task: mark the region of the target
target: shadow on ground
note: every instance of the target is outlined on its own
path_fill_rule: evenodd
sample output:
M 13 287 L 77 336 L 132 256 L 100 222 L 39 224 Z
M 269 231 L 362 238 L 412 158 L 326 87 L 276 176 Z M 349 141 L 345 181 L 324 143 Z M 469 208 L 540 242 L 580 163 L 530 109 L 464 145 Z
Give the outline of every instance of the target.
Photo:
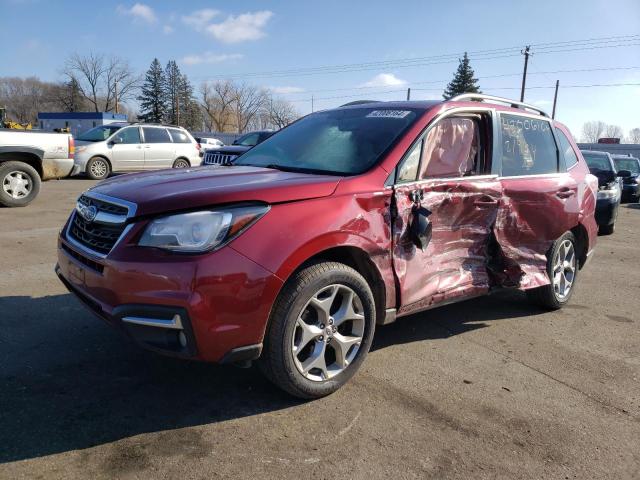
M 25 296 L 0 298 L 0 463 L 21 460 L 95 446 L 139 434 L 213 423 L 291 407 L 300 403 L 268 383 L 256 369 L 242 369 L 175 360 L 142 351 L 105 324 L 93 318 L 70 294 L 37 298 Z M 515 291 L 437 309 L 402 319 L 392 325 L 378 328 L 373 350 L 397 344 L 447 337 L 486 326 L 485 321 L 539 314 Z

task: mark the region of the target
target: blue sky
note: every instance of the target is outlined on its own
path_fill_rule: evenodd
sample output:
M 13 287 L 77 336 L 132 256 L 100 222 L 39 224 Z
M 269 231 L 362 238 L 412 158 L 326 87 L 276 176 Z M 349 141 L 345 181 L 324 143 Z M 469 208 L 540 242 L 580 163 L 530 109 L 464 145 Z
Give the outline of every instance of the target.
M 557 115 L 578 137 L 584 120 L 601 120 L 624 127 L 625 131 L 640 125 L 640 85 L 590 88 L 563 88 L 572 85 L 624 83 L 640 83 L 640 41 L 611 43 L 620 46 L 550 53 L 535 44 L 640 34 L 640 0 L 478 1 L 433 2 L 429 1 L 242 1 L 123 1 L 103 2 L 59 0 L 0 0 L 0 76 L 36 76 L 44 80 L 59 80 L 65 58 L 72 53 L 93 51 L 125 57 L 137 71 L 143 72 L 155 56 L 162 62 L 175 58 L 196 86 L 203 81 L 229 76 L 272 89 L 293 102 L 301 113 L 309 113 L 313 94 L 315 109 L 333 107 L 357 98 L 404 99 L 407 87 L 412 87 L 412 98 L 438 98 L 457 65 L 455 58 L 428 59 L 415 66 L 402 66 L 398 60 L 468 52 L 484 93 L 518 98 L 523 60 L 522 55 L 473 55 L 477 52 L 534 44 L 529 70 L 528 87 L 551 87 L 558 78 L 561 83 Z M 553 88 L 531 88 L 525 99 L 551 111 Z M 387 61 L 334 74 L 323 68 L 313 72 L 290 72 L 294 69 Z M 282 74 L 252 76 L 247 73 L 286 71 Z M 560 70 L 592 70 L 599 71 L 548 73 Z

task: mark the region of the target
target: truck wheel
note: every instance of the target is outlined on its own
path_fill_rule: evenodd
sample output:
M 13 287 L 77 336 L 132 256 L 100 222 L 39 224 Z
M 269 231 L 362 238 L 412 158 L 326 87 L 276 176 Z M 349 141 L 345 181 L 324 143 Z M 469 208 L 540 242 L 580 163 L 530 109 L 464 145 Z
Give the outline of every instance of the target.
M 40 177 L 35 169 L 29 165 L 25 163 L 17 161 L 9 161 L 0 164 L 0 180 L 1 184 L 0 193 L 0 205 L 7 207 L 20 207 L 25 206 L 35 199 L 39 192 L 41 183 Z
M 274 306 L 265 339 L 263 354 L 258 364 L 266 377 L 282 389 L 295 396 L 307 399 L 318 398 L 334 392 L 347 382 L 360 367 L 370 349 L 375 327 L 375 304 L 372 292 L 366 281 L 357 271 L 346 265 L 334 262 L 321 262 L 309 266 L 296 273 L 285 285 Z
M 91 179 L 96 180 L 100 180 L 105 178 L 109 176 L 110 172 L 110 167 L 109 162 L 105 159 L 101 157 L 93 157 L 87 162 L 86 171 L 86 175 Z
M 547 273 L 550 280 L 550 284 L 545 286 L 526 291 L 531 301 L 547 309 L 556 310 L 561 308 L 568 303 L 573 293 L 578 273 L 578 263 L 575 237 L 571 232 L 567 232 L 557 239 L 553 244 L 547 255 Z

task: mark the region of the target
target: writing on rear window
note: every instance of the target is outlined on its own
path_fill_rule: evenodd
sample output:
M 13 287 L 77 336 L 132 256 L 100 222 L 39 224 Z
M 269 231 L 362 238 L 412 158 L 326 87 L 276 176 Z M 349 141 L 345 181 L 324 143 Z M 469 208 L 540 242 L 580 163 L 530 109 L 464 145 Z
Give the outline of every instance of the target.
M 375 110 L 371 112 L 365 117 L 370 118 L 403 118 L 410 114 L 412 111 L 392 110 Z

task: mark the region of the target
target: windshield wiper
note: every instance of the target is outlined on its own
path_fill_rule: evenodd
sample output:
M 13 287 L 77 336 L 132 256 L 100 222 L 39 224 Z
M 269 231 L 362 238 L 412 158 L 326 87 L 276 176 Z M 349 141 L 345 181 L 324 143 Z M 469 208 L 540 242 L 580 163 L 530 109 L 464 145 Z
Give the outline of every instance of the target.
M 286 166 L 275 164 L 270 164 L 263 166 L 265 168 L 274 169 L 287 172 L 302 173 L 312 174 L 327 175 L 338 175 L 342 176 L 344 174 L 340 172 L 331 171 L 327 170 L 306 168 L 290 166 Z

